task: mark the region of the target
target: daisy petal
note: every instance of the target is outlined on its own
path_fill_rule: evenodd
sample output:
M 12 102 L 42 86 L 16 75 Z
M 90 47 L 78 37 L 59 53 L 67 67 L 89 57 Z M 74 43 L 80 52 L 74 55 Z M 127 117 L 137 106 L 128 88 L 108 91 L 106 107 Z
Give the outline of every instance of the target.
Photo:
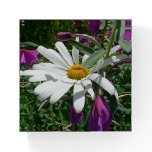
M 85 59 L 89 59 L 87 58 L 90 56 L 85 54 L 82 59 L 82 64 L 87 60 Z
M 79 50 L 75 47 L 73 46 L 72 52 L 72 56 L 75 64 L 79 64 Z M 76 37 L 76 41 L 79 42 L 79 37 Z
M 111 48 L 109 55 L 111 55 L 115 53 L 120 49 L 121 49 L 121 46 L 120 45 L 116 45 L 118 46 L 113 46 L 115 47 Z
M 53 86 L 51 85 L 55 82 L 51 81 L 46 81 L 48 82 L 44 82 L 40 84 L 34 89 L 34 93 L 37 95 L 38 95 L 44 92 L 45 90 L 48 86 Z
M 58 66 L 66 70 L 69 68 L 69 65 L 65 63 L 65 62 L 61 56 L 55 51 L 51 49 L 46 49 L 45 47 L 41 46 L 39 46 L 38 49 L 37 49 L 40 54 L 41 54 L 46 58 Z
M 88 79 L 84 79 L 86 80 L 82 80 L 83 85 L 84 84 L 86 92 L 87 90 L 88 92 L 91 96 L 94 101 L 95 97 L 95 94 L 92 88 L 92 82 Z
M 41 102 L 42 101 L 46 99 L 51 96 L 54 90 L 54 87 L 55 83 L 51 81 L 46 81 L 48 82 L 45 82 L 37 86 L 34 91 L 35 94 L 39 95 L 38 98 Z
M 59 100 L 73 85 L 74 83 L 69 82 L 71 83 L 64 83 L 64 82 L 59 80 L 59 81 L 56 82 L 53 89 L 54 89 L 53 93 L 50 99 L 50 103 L 53 104 Z
M 35 75 L 29 78 L 29 82 L 35 82 L 42 81 L 46 81 L 47 79 L 45 75 Z
M 80 84 L 75 84 L 74 87 L 74 91 L 73 104 L 74 108 L 76 112 L 76 113 L 80 113 L 82 110 L 84 106 L 85 102 L 85 92 L 83 86 Z
M 21 75 L 30 76 L 37 75 L 41 74 L 39 75 L 43 74 L 46 74 L 47 72 L 46 71 L 36 70 L 25 70 L 27 71 L 22 71 Z
M 48 63 L 42 64 L 44 63 L 39 63 L 41 64 L 37 64 L 33 65 L 33 69 L 36 70 L 50 71 L 56 74 L 62 75 L 66 75 L 67 73 L 67 71 L 63 69 L 55 67 L 54 64 Z
M 90 79 L 98 84 L 110 94 L 113 95 L 115 95 L 116 90 L 112 84 L 109 80 L 96 73 L 95 73 L 91 75 L 90 78 Z
M 61 42 L 56 42 L 55 47 L 56 45 L 57 50 L 58 49 L 62 56 L 69 65 L 72 66 L 74 64 L 71 56 L 64 44 Z

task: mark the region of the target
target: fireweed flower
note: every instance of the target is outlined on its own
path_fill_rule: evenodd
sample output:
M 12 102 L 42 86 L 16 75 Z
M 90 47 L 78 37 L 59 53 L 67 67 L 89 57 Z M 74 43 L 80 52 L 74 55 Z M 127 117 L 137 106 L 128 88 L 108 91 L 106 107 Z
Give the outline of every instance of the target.
M 76 125 L 77 123 L 81 123 L 81 122 L 83 118 L 83 112 L 77 113 L 76 112 L 73 106 L 70 108 L 70 121 L 72 125 Z
M 84 55 L 82 59 L 82 64 L 79 60 L 79 50 L 78 50 L 74 47 L 73 46 L 72 53 L 72 58 L 71 56 L 67 49 L 62 42 L 57 42 L 55 45 L 59 52 L 59 53 L 52 49 L 46 49 L 45 47 L 41 46 L 37 47 L 38 52 L 50 61 L 52 62 L 50 63 L 42 63 L 33 65 L 33 69 L 31 70 L 22 71 L 20 75 L 25 75 L 32 76 L 29 80 L 30 82 L 45 81 L 37 86 L 34 91 L 35 94 L 38 95 L 39 100 L 43 101 L 44 100 L 50 97 L 50 103 L 53 104 L 57 102 L 73 85 L 73 105 L 76 112 L 76 113 L 80 113 L 82 110 L 84 106 L 85 102 L 85 93 L 88 92 L 91 96 L 94 101 L 95 98 L 95 94 L 92 88 L 92 81 L 94 81 L 95 82 L 112 95 L 115 95 L 118 100 L 118 94 L 116 90 L 109 80 L 101 76 L 101 74 L 96 73 L 98 70 L 108 65 L 121 60 L 122 58 L 126 58 L 126 55 L 116 56 L 112 56 L 111 58 L 104 60 L 103 59 L 98 62 L 97 61 L 97 65 L 89 69 L 90 68 L 81 68 L 81 66 L 86 60 L 89 56 L 88 55 Z
M 100 24 L 100 20 L 89 20 L 88 23 L 88 30 L 94 35 L 96 35 L 99 30 Z
M 37 50 L 29 51 L 31 50 L 20 50 L 20 64 L 24 64 L 28 67 L 32 65 L 33 63 L 37 63 L 38 61 L 37 55 L 39 54 Z
M 98 95 L 96 98 L 93 108 L 92 112 L 91 112 L 89 117 L 88 122 L 90 129 L 90 131 L 110 131 L 110 126 L 112 122 L 112 116 L 111 111 L 107 103 L 106 103 L 101 95 Z

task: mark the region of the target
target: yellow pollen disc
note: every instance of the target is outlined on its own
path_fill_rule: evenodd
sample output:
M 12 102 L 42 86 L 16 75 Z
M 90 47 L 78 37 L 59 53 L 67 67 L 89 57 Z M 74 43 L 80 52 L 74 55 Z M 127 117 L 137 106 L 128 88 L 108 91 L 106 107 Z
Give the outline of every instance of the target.
M 67 73 L 68 77 L 72 79 L 80 80 L 85 77 L 89 74 L 89 69 L 87 68 L 81 68 L 82 64 L 77 64 L 72 66 L 68 69 Z

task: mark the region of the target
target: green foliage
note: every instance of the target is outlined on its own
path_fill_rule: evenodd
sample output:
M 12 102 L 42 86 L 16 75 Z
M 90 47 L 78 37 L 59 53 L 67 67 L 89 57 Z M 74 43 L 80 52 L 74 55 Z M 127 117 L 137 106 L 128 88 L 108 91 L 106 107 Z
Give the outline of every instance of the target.
M 102 58 L 105 52 L 105 50 L 99 50 L 90 55 L 88 59 L 83 63 L 82 68 L 88 68 L 92 67 L 95 63 L 97 63 L 98 60 Z
M 80 51 L 85 54 L 89 55 L 94 53 L 94 52 L 91 48 L 84 44 L 73 40 L 70 40 L 71 44 L 74 46 Z

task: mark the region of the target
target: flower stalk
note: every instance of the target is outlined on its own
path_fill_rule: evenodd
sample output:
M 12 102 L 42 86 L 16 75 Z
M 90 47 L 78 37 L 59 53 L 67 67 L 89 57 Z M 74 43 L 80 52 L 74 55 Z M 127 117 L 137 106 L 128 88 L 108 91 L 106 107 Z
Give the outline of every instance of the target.
M 114 26 L 114 27 L 110 41 L 107 52 L 105 56 L 105 58 L 106 60 L 109 56 L 110 51 L 113 43 L 114 43 L 115 36 L 117 24 L 117 20 L 116 19 Z

